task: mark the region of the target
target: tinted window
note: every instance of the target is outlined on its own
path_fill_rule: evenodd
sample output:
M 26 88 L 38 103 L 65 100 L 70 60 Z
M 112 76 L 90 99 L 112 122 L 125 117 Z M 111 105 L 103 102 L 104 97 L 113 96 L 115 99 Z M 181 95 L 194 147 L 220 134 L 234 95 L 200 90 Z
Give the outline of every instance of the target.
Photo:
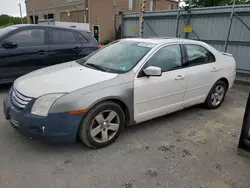
M 201 46 L 197 45 L 189 44 L 191 45 L 186 45 L 187 52 L 188 56 L 188 64 L 191 65 L 196 65 L 208 63 L 215 62 L 215 58 L 213 54 L 205 48 Z
M 44 45 L 45 39 L 44 34 L 45 36 L 45 30 L 43 29 L 27 29 L 18 32 L 9 37 L 7 40 L 13 42 L 17 42 L 18 46 L 18 47 L 35 46 Z
M 97 41 L 92 34 L 88 32 L 84 32 L 84 36 L 87 37 L 88 40 L 92 42 L 97 43 Z
M 81 44 L 86 43 L 88 43 L 88 41 L 82 34 L 77 32 L 76 34 Z
M 166 71 L 168 71 L 176 68 L 181 67 L 182 63 L 181 59 L 181 52 L 180 45 L 173 45 L 165 47 L 164 47 L 157 51 L 150 59 L 147 64 L 149 66 L 153 66 L 160 67 L 164 73 L 165 70 Z
M 73 32 L 64 30 L 52 30 L 52 38 L 53 44 L 75 44 L 77 43 L 76 38 Z

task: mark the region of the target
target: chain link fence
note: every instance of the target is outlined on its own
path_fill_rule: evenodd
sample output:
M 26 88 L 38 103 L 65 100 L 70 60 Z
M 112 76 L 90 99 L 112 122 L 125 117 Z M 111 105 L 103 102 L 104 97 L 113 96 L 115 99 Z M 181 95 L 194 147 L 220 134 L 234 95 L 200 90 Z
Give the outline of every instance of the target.
M 234 55 L 237 63 L 237 72 L 239 73 L 250 74 L 250 5 L 238 5 L 236 6 L 226 6 L 203 8 L 198 8 L 186 10 L 176 10 L 152 12 L 145 13 L 144 18 L 144 26 L 143 37 L 178 37 L 199 40 L 203 41 L 211 45 L 221 51 L 225 51 Z M 123 38 L 134 37 L 139 37 L 139 13 L 124 13 L 122 17 L 122 31 L 121 35 Z M 188 25 L 192 26 L 192 32 L 188 33 L 184 32 L 184 28 Z

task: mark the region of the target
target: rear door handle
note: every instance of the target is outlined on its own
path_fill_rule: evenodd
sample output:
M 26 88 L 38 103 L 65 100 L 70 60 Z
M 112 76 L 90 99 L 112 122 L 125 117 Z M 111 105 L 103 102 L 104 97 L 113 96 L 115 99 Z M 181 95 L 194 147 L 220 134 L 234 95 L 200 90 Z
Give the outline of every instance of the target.
M 74 50 L 76 53 L 80 52 L 80 48 L 79 47 L 75 47 Z
M 40 50 L 42 51 L 39 51 L 40 56 L 41 55 L 45 55 L 45 51 L 44 50 Z
M 213 67 L 211 71 L 214 72 L 216 72 L 220 70 L 215 67 Z
M 179 75 L 174 79 L 177 80 L 183 80 L 185 77 L 181 75 Z

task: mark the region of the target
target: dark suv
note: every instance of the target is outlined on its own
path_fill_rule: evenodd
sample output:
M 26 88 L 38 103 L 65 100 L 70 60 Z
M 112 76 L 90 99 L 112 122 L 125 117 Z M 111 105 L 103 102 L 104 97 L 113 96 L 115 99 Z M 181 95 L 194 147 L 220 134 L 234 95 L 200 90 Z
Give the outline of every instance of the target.
M 23 75 L 40 68 L 53 65 L 78 59 L 88 55 L 100 47 L 94 37 L 89 32 L 72 28 L 65 28 L 53 26 L 35 25 L 17 25 L 9 27 L 0 30 L 0 84 L 12 82 L 17 78 Z

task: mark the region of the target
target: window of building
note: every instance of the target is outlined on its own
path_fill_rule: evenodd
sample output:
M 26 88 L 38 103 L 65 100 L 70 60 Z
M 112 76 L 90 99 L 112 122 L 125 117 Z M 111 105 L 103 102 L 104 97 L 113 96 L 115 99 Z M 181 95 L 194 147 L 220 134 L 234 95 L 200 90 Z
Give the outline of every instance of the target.
M 188 65 L 193 66 L 201 64 L 203 64 L 215 62 L 215 56 L 209 51 L 206 48 L 199 45 L 189 44 L 190 45 L 186 45 L 187 52 L 188 56 Z
M 159 67 L 161 68 L 163 72 L 169 71 L 180 67 L 182 66 L 182 60 L 180 45 L 172 45 L 170 46 L 164 47 L 157 51 L 150 59 L 147 63 L 148 66 L 154 66 Z
M 129 1 L 128 5 L 129 3 L 129 8 L 128 6 L 129 10 L 133 10 L 134 8 L 134 0 L 127 0 Z
M 174 4 L 170 4 L 172 5 L 169 5 L 169 10 L 173 10 L 174 8 Z
M 76 38 L 73 32 L 64 30 L 60 30 L 56 29 L 58 30 L 53 29 L 52 32 L 52 38 L 53 44 L 75 44 L 77 43 Z
M 45 41 L 45 36 L 44 38 L 45 32 L 45 30 L 43 29 L 27 29 L 18 32 L 9 37 L 7 40 L 13 42 L 17 42 L 19 48 L 20 47 L 37 46 L 44 45 Z
M 34 16 L 30 16 L 30 23 L 33 24 L 38 24 L 39 17 L 36 15 Z
M 46 14 L 45 16 L 44 14 L 44 19 L 54 19 L 54 14 Z

